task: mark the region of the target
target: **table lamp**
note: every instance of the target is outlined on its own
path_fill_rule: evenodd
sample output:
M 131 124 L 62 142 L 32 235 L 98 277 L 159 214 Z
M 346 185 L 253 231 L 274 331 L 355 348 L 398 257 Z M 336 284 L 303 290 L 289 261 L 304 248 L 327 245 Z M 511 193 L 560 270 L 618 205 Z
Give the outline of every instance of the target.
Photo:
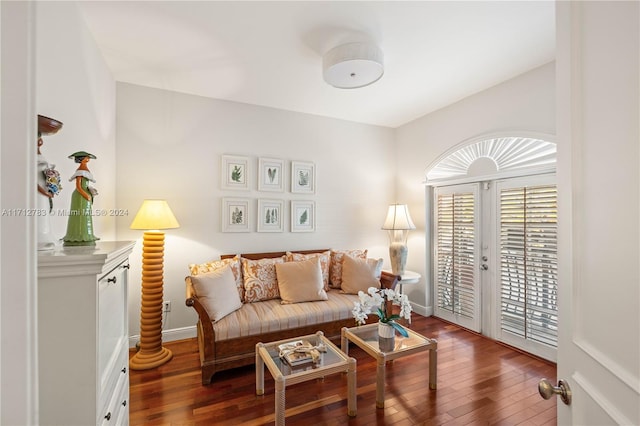
M 163 229 L 179 228 L 179 225 L 168 204 L 165 200 L 144 200 L 131 225 L 131 229 L 145 230 L 143 238 L 142 269 L 142 283 L 140 333 L 140 349 L 130 360 L 130 368 L 134 370 L 144 370 L 157 367 L 169 361 L 172 357 L 171 351 L 162 347 L 163 276 L 164 234 Z
M 390 245 L 389 250 L 392 272 L 395 275 L 403 275 L 405 271 L 408 249 L 406 243 L 409 230 L 416 229 L 413 223 L 406 204 L 393 204 L 389 206 L 387 216 L 382 228 L 389 231 Z

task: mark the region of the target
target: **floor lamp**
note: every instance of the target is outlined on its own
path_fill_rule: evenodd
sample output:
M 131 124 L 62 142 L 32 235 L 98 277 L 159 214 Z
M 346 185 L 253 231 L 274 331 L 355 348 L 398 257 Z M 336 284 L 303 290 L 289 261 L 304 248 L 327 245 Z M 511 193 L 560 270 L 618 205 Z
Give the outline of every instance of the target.
M 142 269 L 142 283 L 140 331 L 140 349 L 130 360 L 130 368 L 134 370 L 144 370 L 157 367 L 169 361 L 172 357 L 171 351 L 162 347 L 163 278 L 164 234 L 163 229 L 179 228 L 179 225 L 168 204 L 165 200 L 144 200 L 131 225 L 131 229 L 145 230 L 143 238 Z
M 405 272 L 408 249 L 406 243 L 409 230 L 416 229 L 413 223 L 406 204 L 394 204 L 389 206 L 386 219 L 381 229 L 389 230 L 390 244 L 389 251 L 392 270 L 392 274 L 402 276 Z

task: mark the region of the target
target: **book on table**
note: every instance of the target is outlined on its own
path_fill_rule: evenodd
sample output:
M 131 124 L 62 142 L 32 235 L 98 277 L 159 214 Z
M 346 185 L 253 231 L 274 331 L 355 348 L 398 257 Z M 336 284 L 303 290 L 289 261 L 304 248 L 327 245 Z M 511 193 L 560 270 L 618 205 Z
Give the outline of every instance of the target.
M 278 346 L 280 357 L 286 361 L 289 365 L 294 366 L 312 361 L 313 358 L 310 351 L 314 347 L 307 341 L 299 340 L 279 345 Z

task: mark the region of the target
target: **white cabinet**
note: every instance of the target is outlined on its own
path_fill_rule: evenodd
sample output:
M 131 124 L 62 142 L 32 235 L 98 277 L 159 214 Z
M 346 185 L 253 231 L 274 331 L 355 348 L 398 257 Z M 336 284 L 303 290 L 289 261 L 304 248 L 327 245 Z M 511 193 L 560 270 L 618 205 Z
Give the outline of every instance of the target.
M 94 247 L 67 247 L 49 252 L 38 252 L 38 325 L 39 423 L 43 425 L 127 425 L 129 408 L 127 286 L 129 258 L 134 242 L 100 242 Z

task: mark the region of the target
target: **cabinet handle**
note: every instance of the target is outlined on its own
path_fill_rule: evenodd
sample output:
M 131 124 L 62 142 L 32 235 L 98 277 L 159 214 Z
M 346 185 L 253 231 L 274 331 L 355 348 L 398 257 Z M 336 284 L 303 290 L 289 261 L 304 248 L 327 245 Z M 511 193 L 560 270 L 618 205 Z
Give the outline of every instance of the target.
M 130 267 L 130 265 L 128 264 L 124 265 L 121 267 L 124 269 L 129 269 Z
M 117 281 L 117 277 L 115 276 L 111 278 L 108 278 L 107 281 L 109 283 L 114 283 L 114 285 Z
M 127 370 L 125 366 L 121 371 L 122 373 L 126 373 Z
M 104 416 L 104 418 L 108 421 L 110 421 L 111 417 L 111 412 L 108 412 L 107 415 Z
M 122 406 L 125 406 L 126 408 L 127 403 L 127 402 L 128 401 L 124 400 L 123 399 Z

